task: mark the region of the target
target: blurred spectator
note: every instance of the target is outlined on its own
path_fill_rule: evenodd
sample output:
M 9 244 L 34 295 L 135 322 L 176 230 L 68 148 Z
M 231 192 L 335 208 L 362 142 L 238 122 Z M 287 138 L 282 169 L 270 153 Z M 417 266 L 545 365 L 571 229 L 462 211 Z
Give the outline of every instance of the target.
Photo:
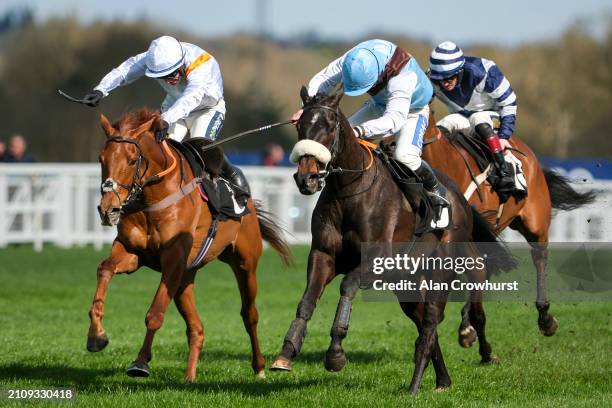
M 26 151 L 27 149 L 27 145 L 25 140 L 23 136 L 19 134 L 16 134 L 11 137 L 9 144 L 8 151 L 5 155 L 4 160 L 5 162 L 20 163 L 32 163 L 36 161 L 34 157 Z
M 281 145 L 275 144 L 270 144 L 266 147 L 266 151 L 263 160 L 263 166 L 278 166 L 282 164 L 284 157 L 284 150 Z
M 0 162 L 4 162 L 5 160 L 6 149 L 6 145 L 5 143 L 0 141 Z

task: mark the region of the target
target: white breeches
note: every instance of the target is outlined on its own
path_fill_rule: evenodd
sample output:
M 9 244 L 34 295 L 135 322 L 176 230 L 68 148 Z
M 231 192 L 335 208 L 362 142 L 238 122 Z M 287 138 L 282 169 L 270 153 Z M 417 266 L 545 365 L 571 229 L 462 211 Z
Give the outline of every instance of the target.
M 421 164 L 421 157 L 424 135 L 428 125 L 429 115 L 429 107 L 427 106 L 420 110 L 409 113 L 406 122 L 395 135 L 396 147 L 394 155 L 395 159 L 403 163 L 412 170 L 418 169 Z M 349 117 L 349 122 L 351 126 L 355 126 L 367 121 L 381 117 L 384 113 L 384 109 L 376 105 L 373 101 L 369 100 L 359 109 Z
M 214 141 L 220 133 L 225 117 L 225 106 L 218 105 L 213 108 L 201 109 L 190 113 L 187 117 L 176 122 L 170 125 L 168 133 L 170 138 L 174 140 L 181 141 L 189 134 L 189 138 L 194 138 L 198 137 L 210 139 Z

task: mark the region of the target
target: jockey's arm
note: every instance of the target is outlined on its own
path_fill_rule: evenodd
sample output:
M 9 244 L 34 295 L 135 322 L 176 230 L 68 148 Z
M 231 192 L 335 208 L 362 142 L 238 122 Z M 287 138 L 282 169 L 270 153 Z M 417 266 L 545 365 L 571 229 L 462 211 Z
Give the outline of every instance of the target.
M 412 73 L 408 75 L 404 75 L 392 78 L 387 85 L 387 89 L 390 94 L 383 115 L 379 118 L 367 121 L 360 124 L 360 126 L 363 130 L 363 137 L 368 138 L 397 133 L 406 123 L 410 109 L 412 95 L 416 87 L 416 83 L 417 79 L 416 74 Z
M 485 82 L 484 91 L 495 101 L 496 109 L 499 111 L 501 124 L 498 134 L 501 139 L 509 139 L 514 132 L 516 120 L 517 106 L 517 98 L 509 82 L 494 63 L 488 70 Z
M 131 83 L 145 75 L 146 67 L 145 58 L 147 53 L 143 52 L 126 60 L 120 65 L 107 74 L 94 89 L 100 91 L 106 97 L 110 92 L 116 88 Z
M 346 55 L 344 55 L 333 61 L 326 67 L 314 76 L 308 84 L 308 92 L 309 96 L 313 96 L 320 92 L 324 93 L 328 92 L 341 82 L 342 78 L 342 64 Z
M 186 117 L 195 109 L 201 105 L 202 102 L 206 97 L 207 105 L 212 106 L 216 105 L 222 97 L 211 90 L 216 88 L 209 86 L 209 80 L 206 76 L 206 71 L 199 72 L 195 70 L 187 78 L 187 85 L 181 96 L 169 107 L 162 114 L 162 119 L 171 124 Z

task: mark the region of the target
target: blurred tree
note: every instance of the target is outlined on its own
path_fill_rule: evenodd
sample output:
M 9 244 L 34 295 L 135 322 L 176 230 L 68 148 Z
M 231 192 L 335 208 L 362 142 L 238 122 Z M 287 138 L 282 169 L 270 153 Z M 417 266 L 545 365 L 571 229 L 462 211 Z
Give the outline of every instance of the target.
M 241 35 L 212 39 L 203 39 L 157 26 L 145 20 L 127 23 L 119 21 L 82 25 L 74 16 L 37 22 L 23 18 L 28 23 L 0 35 L 0 138 L 17 131 L 25 135 L 33 153 L 43 161 L 95 161 L 104 137 L 98 123 L 101 112 L 116 120 L 122 113 L 145 106 L 157 108 L 163 98 L 163 90 L 147 78 L 115 91 L 95 109 L 68 103 L 57 95 L 57 88 L 81 97 L 98 83 L 102 76 L 129 56 L 146 50 L 151 40 L 164 33 L 195 43 L 212 52 L 220 63 L 225 85 L 225 93 L 228 109 L 222 137 L 244 130 L 284 120 L 300 106 L 299 88 L 328 63 L 358 42 L 323 42 L 313 38 L 309 43 L 279 42 L 269 38 L 261 41 L 254 37 Z M 473 47 L 462 45 L 467 53 L 495 60 L 515 88 L 519 104 L 517 134 L 529 143 L 538 154 L 565 156 L 610 156 L 612 152 L 612 124 L 609 119 L 612 101 L 612 19 L 606 35 L 595 38 L 584 24 L 578 23 L 558 39 L 528 44 L 513 48 L 484 45 Z M 227 145 L 227 149 L 260 149 L 272 142 L 289 149 L 296 139 L 295 128 L 286 126 Z M 425 41 L 376 34 L 395 42 L 411 52 L 425 70 L 432 45 Z M 362 98 L 344 98 L 342 110 L 348 114 L 358 107 Z M 257 72 L 257 62 L 261 51 L 265 51 L 265 70 Z M 436 117 L 446 114 L 446 109 L 436 104 Z M 261 84 L 260 98 L 255 98 L 255 84 Z M 0 15 L 0 27 L 8 24 Z

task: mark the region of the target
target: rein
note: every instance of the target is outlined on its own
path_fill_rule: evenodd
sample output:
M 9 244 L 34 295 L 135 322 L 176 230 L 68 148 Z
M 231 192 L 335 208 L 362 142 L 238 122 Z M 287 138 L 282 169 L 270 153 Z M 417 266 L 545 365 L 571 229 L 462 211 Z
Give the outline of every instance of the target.
M 134 145 L 138 151 L 138 156 L 133 176 L 131 185 L 128 186 L 118 182 L 110 177 L 101 183 L 101 194 L 110 192 L 115 194 L 120 204 L 120 209 L 133 204 L 145 187 L 154 182 L 160 179 L 175 169 L 176 165 L 176 161 L 165 140 L 160 145 L 165 158 L 169 155 L 172 160 L 171 165 L 164 170 L 148 178 L 141 182 L 149 167 L 149 162 L 143 154 L 140 146 L 137 141 L 121 136 L 116 136 L 107 138 L 106 144 L 111 143 L 126 143 Z M 121 201 L 117 187 L 121 187 L 129 192 L 124 202 Z M 144 173 L 140 174 L 141 165 L 144 160 L 145 166 Z
M 335 115 L 334 138 L 330 151 L 331 153 L 331 160 L 327 164 L 324 170 L 319 171 L 319 177 L 322 182 L 331 174 L 358 173 L 362 173 L 370 169 L 374 163 L 374 159 L 372 149 L 377 147 L 375 144 L 359 138 L 358 144 L 368 152 L 370 159 L 368 165 L 360 169 L 345 169 L 341 167 L 335 167 L 332 163 L 339 152 L 338 150 L 340 129 L 339 110 L 328 106 L 317 104 L 319 105 L 311 105 L 304 108 L 304 111 L 319 109 L 327 110 L 333 112 Z

